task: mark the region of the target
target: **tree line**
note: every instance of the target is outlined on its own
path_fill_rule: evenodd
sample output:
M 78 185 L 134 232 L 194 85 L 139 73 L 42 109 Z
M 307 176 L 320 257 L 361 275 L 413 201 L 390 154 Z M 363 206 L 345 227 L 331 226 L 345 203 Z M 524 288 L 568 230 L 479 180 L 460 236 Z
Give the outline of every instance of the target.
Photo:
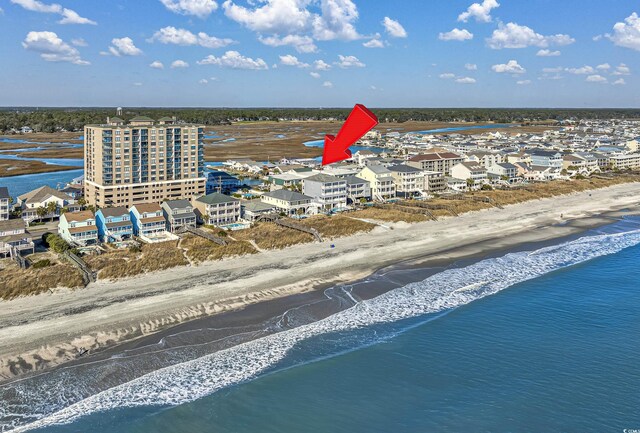
M 640 109 L 495 109 L 473 108 L 447 109 L 441 108 L 371 108 L 381 121 L 396 122 L 419 121 L 434 121 L 451 122 L 456 121 L 510 123 L 532 123 L 549 120 L 616 119 L 640 118 Z M 147 116 L 155 119 L 167 116 L 176 116 L 180 121 L 210 125 L 226 124 L 239 121 L 334 120 L 344 120 L 352 109 L 348 108 L 164 108 L 126 108 L 120 117 L 127 121 L 136 116 Z M 87 124 L 104 123 L 108 116 L 115 117 L 116 108 L 50 108 L 6 107 L 0 109 L 0 132 L 4 133 L 27 126 L 37 132 L 80 131 Z

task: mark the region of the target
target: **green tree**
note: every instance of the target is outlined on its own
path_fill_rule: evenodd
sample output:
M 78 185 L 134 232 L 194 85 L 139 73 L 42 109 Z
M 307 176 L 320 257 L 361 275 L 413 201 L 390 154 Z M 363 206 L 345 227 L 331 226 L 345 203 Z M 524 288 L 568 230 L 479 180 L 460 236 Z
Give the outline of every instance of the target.
M 47 212 L 51 217 L 51 221 L 53 221 L 54 216 L 58 209 L 58 206 L 56 202 L 52 201 L 51 201 L 47 203 L 46 208 Z
M 48 213 L 46 208 L 44 207 L 38 207 L 36 211 L 36 215 L 40 218 L 38 219 L 43 219 L 47 214 Z

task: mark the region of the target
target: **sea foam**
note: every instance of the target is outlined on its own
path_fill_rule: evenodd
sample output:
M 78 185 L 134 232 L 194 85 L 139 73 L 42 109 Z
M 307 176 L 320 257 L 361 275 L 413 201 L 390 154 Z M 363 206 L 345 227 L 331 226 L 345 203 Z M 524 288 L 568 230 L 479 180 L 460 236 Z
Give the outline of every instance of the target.
M 334 333 L 364 329 L 371 326 L 449 310 L 493 294 L 521 282 L 598 257 L 616 253 L 626 248 L 640 244 L 640 229 L 623 233 L 590 236 L 533 251 L 511 253 L 501 257 L 487 259 L 465 267 L 446 270 L 421 281 L 398 288 L 372 299 L 359 302 L 352 307 L 321 320 L 254 340 L 189 361 L 163 368 L 121 385 L 109 389 L 50 413 L 32 413 L 27 416 L 12 417 L 12 409 L 0 406 L 0 431 L 22 431 L 55 424 L 68 423 L 88 414 L 123 407 L 183 404 L 203 397 L 229 386 L 253 379 L 273 368 L 283 361 L 295 346 L 311 338 L 322 338 Z M 27 392 L 16 385 L 15 393 Z M 15 419 L 22 419 L 22 425 L 15 425 Z M 59 390 L 49 390 L 53 395 Z

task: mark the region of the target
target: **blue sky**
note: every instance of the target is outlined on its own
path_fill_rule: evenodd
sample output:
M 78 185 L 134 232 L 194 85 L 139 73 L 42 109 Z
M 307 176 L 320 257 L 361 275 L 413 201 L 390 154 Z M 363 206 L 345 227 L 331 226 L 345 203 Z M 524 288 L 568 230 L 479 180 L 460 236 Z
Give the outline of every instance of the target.
M 173 106 L 230 107 L 280 106 L 294 107 L 351 106 L 357 102 L 376 107 L 638 107 L 640 56 L 640 3 L 629 0 L 476 0 L 276 0 L 137 0 L 121 1 L 55 0 L 0 0 L 0 84 L 0 106 Z

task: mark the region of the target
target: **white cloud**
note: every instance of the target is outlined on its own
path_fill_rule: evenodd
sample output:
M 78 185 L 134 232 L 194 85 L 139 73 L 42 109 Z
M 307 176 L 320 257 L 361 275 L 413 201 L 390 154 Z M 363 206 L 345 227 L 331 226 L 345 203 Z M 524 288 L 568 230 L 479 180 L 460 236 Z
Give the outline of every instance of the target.
M 324 87 L 331 88 L 333 87 L 333 83 L 329 81 L 325 81 L 322 85 Z
M 206 18 L 219 7 L 214 0 L 160 0 L 163 5 L 169 10 L 177 14 L 195 16 L 201 18 Z
M 58 37 L 56 33 L 46 31 L 40 32 L 31 31 L 27 35 L 22 44 L 25 49 L 40 53 L 40 57 L 46 61 L 53 62 L 69 62 L 78 65 L 89 65 L 90 63 L 82 59 L 78 50 L 68 44 Z
M 312 24 L 314 37 L 319 40 L 333 40 L 337 39 L 344 40 L 354 40 L 361 37 L 355 28 L 354 23 L 357 21 L 359 14 L 356 6 L 352 0 L 321 0 L 320 4 L 321 8 L 321 15 L 315 15 Z
M 402 25 L 399 22 L 388 17 L 384 17 L 384 19 L 382 23 L 385 28 L 387 32 L 391 37 L 400 38 L 405 38 L 408 36 L 406 31 Z
M 536 56 L 543 57 L 553 57 L 560 56 L 561 52 L 557 50 L 553 51 L 552 51 L 548 49 L 540 49 L 536 54 Z
M 444 79 L 451 79 L 455 78 L 455 74 L 451 73 L 443 73 L 439 75 L 439 78 Z
M 152 68 L 157 69 L 164 69 L 164 65 L 162 62 L 155 60 L 157 61 L 153 61 L 149 66 Z
M 264 37 L 260 35 L 259 41 L 264 44 L 272 47 L 287 46 L 292 46 L 297 51 L 301 53 L 312 53 L 317 51 L 317 47 L 314 43 L 313 38 L 308 36 L 292 35 L 288 35 L 283 37 L 275 36 Z
M 88 46 L 88 43 L 82 38 L 76 38 L 71 40 L 72 45 L 79 47 L 84 47 Z
M 132 39 L 128 37 L 121 38 L 116 38 L 112 39 L 112 46 L 109 47 L 109 51 L 112 55 L 117 56 L 137 56 L 142 54 L 142 50 L 136 47 Z
M 527 85 L 531 84 L 531 80 L 520 80 L 516 82 L 518 85 Z
M 155 32 L 153 36 L 148 41 L 150 42 L 157 41 L 164 44 L 170 44 L 187 46 L 194 45 L 198 45 L 207 48 L 211 48 L 213 49 L 225 47 L 236 42 L 234 40 L 227 38 L 221 39 L 207 34 L 203 32 L 199 32 L 197 35 L 185 29 L 181 29 L 171 26 L 167 26 Z
M 497 64 L 492 66 L 492 70 L 497 73 L 521 74 L 525 73 L 527 71 L 515 60 L 511 60 L 504 64 Z
M 143 86 L 143 83 L 141 82 L 134 82 L 133 85 L 137 87 Z
M 310 12 L 305 9 L 306 2 L 301 0 L 270 0 L 253 9 L 237 5 L 229 0 L 223 3 L 223 8 L 227 17 L 237 22 L 254 31 L 276 34 L 293 34 L 303 32 L 309 30 L 312 16 Z
M 0 15 L 4 15 L 4 11 L 0 6 Z
M 310 76 L 316 79 L 320 78 L 321 75 L 319 73 L 315 72 L 310 72 Z
M 572 44 L 576 40 L 565 34 L 559 34 L 547 36 L 543 36 L 527 26 L 522 26 L 511 22 L 505 25 L 500 23 L 498 29 L 494 30 L 492 36 L 487 39 L 487 45 L 492 49 L 515 48 L 523 48 L 531 46 L 535 46 L 545 48 L 551 45 L 557 45 L 559 46 Z
M 476 64 L 468 63 L 464 65 L 465 69 L 472 71 L 477 70 L 478 68 Z
M 206 58 L 198 62 L 199 65 L 206 65 L 210 64 L 233 69 L 263 70 L 268 68 L 268 66 L 264 60 L 260 58 L 253 59 L 242 55 L 236 51 L 228 51 L 220 57 L 216 57 L 212 55 L 207 56 Z
M 254 31 L 274 36 L 285 35 L 306 35 L 319 40 L 354 40 L 361 37 L 355 28 L 355 23 L 358 18 L 358 10 L 352 0 L 321 0 L 317 1 L 303 0 L 266 0 L 258 2 L 248 1 L 250 8 L 236 4 L 232 0 L 228 0 L 223 3 L 223 8 L 227 17 Z M 312 13 L 306 8 L 319 3 L 320 13 Z
M 619 79 L 613 82 L 612 84 L 615 85 L 625 85 L 626 83 L 624 79 L 625 78 L 619 78 Z
M 208 84 L 208 80 L 204 78 L 200 80 L 199 80 L 198 84 L 199 82 L 199 84 L 204 85 Z
M 315 60 L 313 64 L 315 69 L 325 71 L 331 69 L 331 65 L 322 60 Z
M 618 66 L 617 66 L 614 72 L 612 72 L 612 75 L 630 75 L 631 73 L 630 69 L 626 64 L 622 63 Z
M 622 22 L 617 22 L 613 27 L 613 34 L 605 34 L 605 37 L 612 41 L 615 45 L 640 51 L 640 18 L 636 12 L 634 12 Z
M 585 65 L 585 66 L 578 68 L 566 68 L 565 71 L 570 73 L 573 74 L 580 75 L 595 74 L 595 70 L 592 66 Z
M 463 84 L 472 84 L 476 83 L 476 79 L 469 77 L 460 77 L 456 79 L 455 82 Z
M 490 16 L 491 10 L 500 6 L 500 4 L 495 0 L 485 0 L 481 3 L 473 3 L 465 12 L 461 13 L 458 17 L 458 21 L 464 22 L 468 22 L 469 18 L 474 18 L 478 22 L 488 23 L 492 21 L 492 17 Z
M 363 43 L 362 45 L 367 48 L 383 48 L 385 47 L 385 43 L 380 39 L 381 36 L 378 32 L 373 38 L 368 41 Z
M 603 63 L 605 64 L 601 64 L 597 66 L 596 65 L 596 69 L 606 71 L 608 71 L 611 67 L 612 66 L 607 63 Z
M 87 24 L 96 25 L 96 22 L 86 18 L 82 17 L 76 12 L 70 9 L 64 8 L 59 4 L 47 4 L 37 0 L 11 0 L 12 3 L 20 6 L 27 10 L 35 12 L 59 14 L 62 18 L 57 22 L 60 24 Z
M 180 68 L 188 68 L 189 66 L 190 65 L 186 62 L 182 60 L 176 60 L 172 62 L 170 67 L 173 69 Z
M 85 24 L 96 25 L 96 22 L 84 17 L 82 17 L 76 12 L 70 9 L 64 8 L 62 12 L 62 19 L 57 22 L 60 24 Z
M 281 64 L 287 66 L 292 66 L 300 68 L 308 68 L 310 65 L 306 63 L 301 62 L 296 56 L 290 55 L 286 55 L 282 56 L 279 56 Z
M 600 83 L 605 83 L 607 82 L 607 78 L 597 74 L 593 74 L 595 75 L 589 75 L 586 79 L 585 81 L 589 82 Z
M 552 67 L 546 67 L 548 68 L 543 68 L 543 72 L 546 73 L 558 73 L 563 71 L 565 69 L 562 67 L 556 67 L 550 68 Z
M 356 57 L 354 56 L 348 56 L 338 55 L 339 59 L 339 61 L 334 63 L 339 67 L 344 69 L 349 68 L 356 67 L 361 68 L 359 67 L 363 67 L 367 66 Z
M 444 41 L 462 41 L 469 40 L 473 39 L 473 34 L 465 29 L 461 29 L 455 28 L 450 31 L 445 33 L 439 33 L 438 39 Z

